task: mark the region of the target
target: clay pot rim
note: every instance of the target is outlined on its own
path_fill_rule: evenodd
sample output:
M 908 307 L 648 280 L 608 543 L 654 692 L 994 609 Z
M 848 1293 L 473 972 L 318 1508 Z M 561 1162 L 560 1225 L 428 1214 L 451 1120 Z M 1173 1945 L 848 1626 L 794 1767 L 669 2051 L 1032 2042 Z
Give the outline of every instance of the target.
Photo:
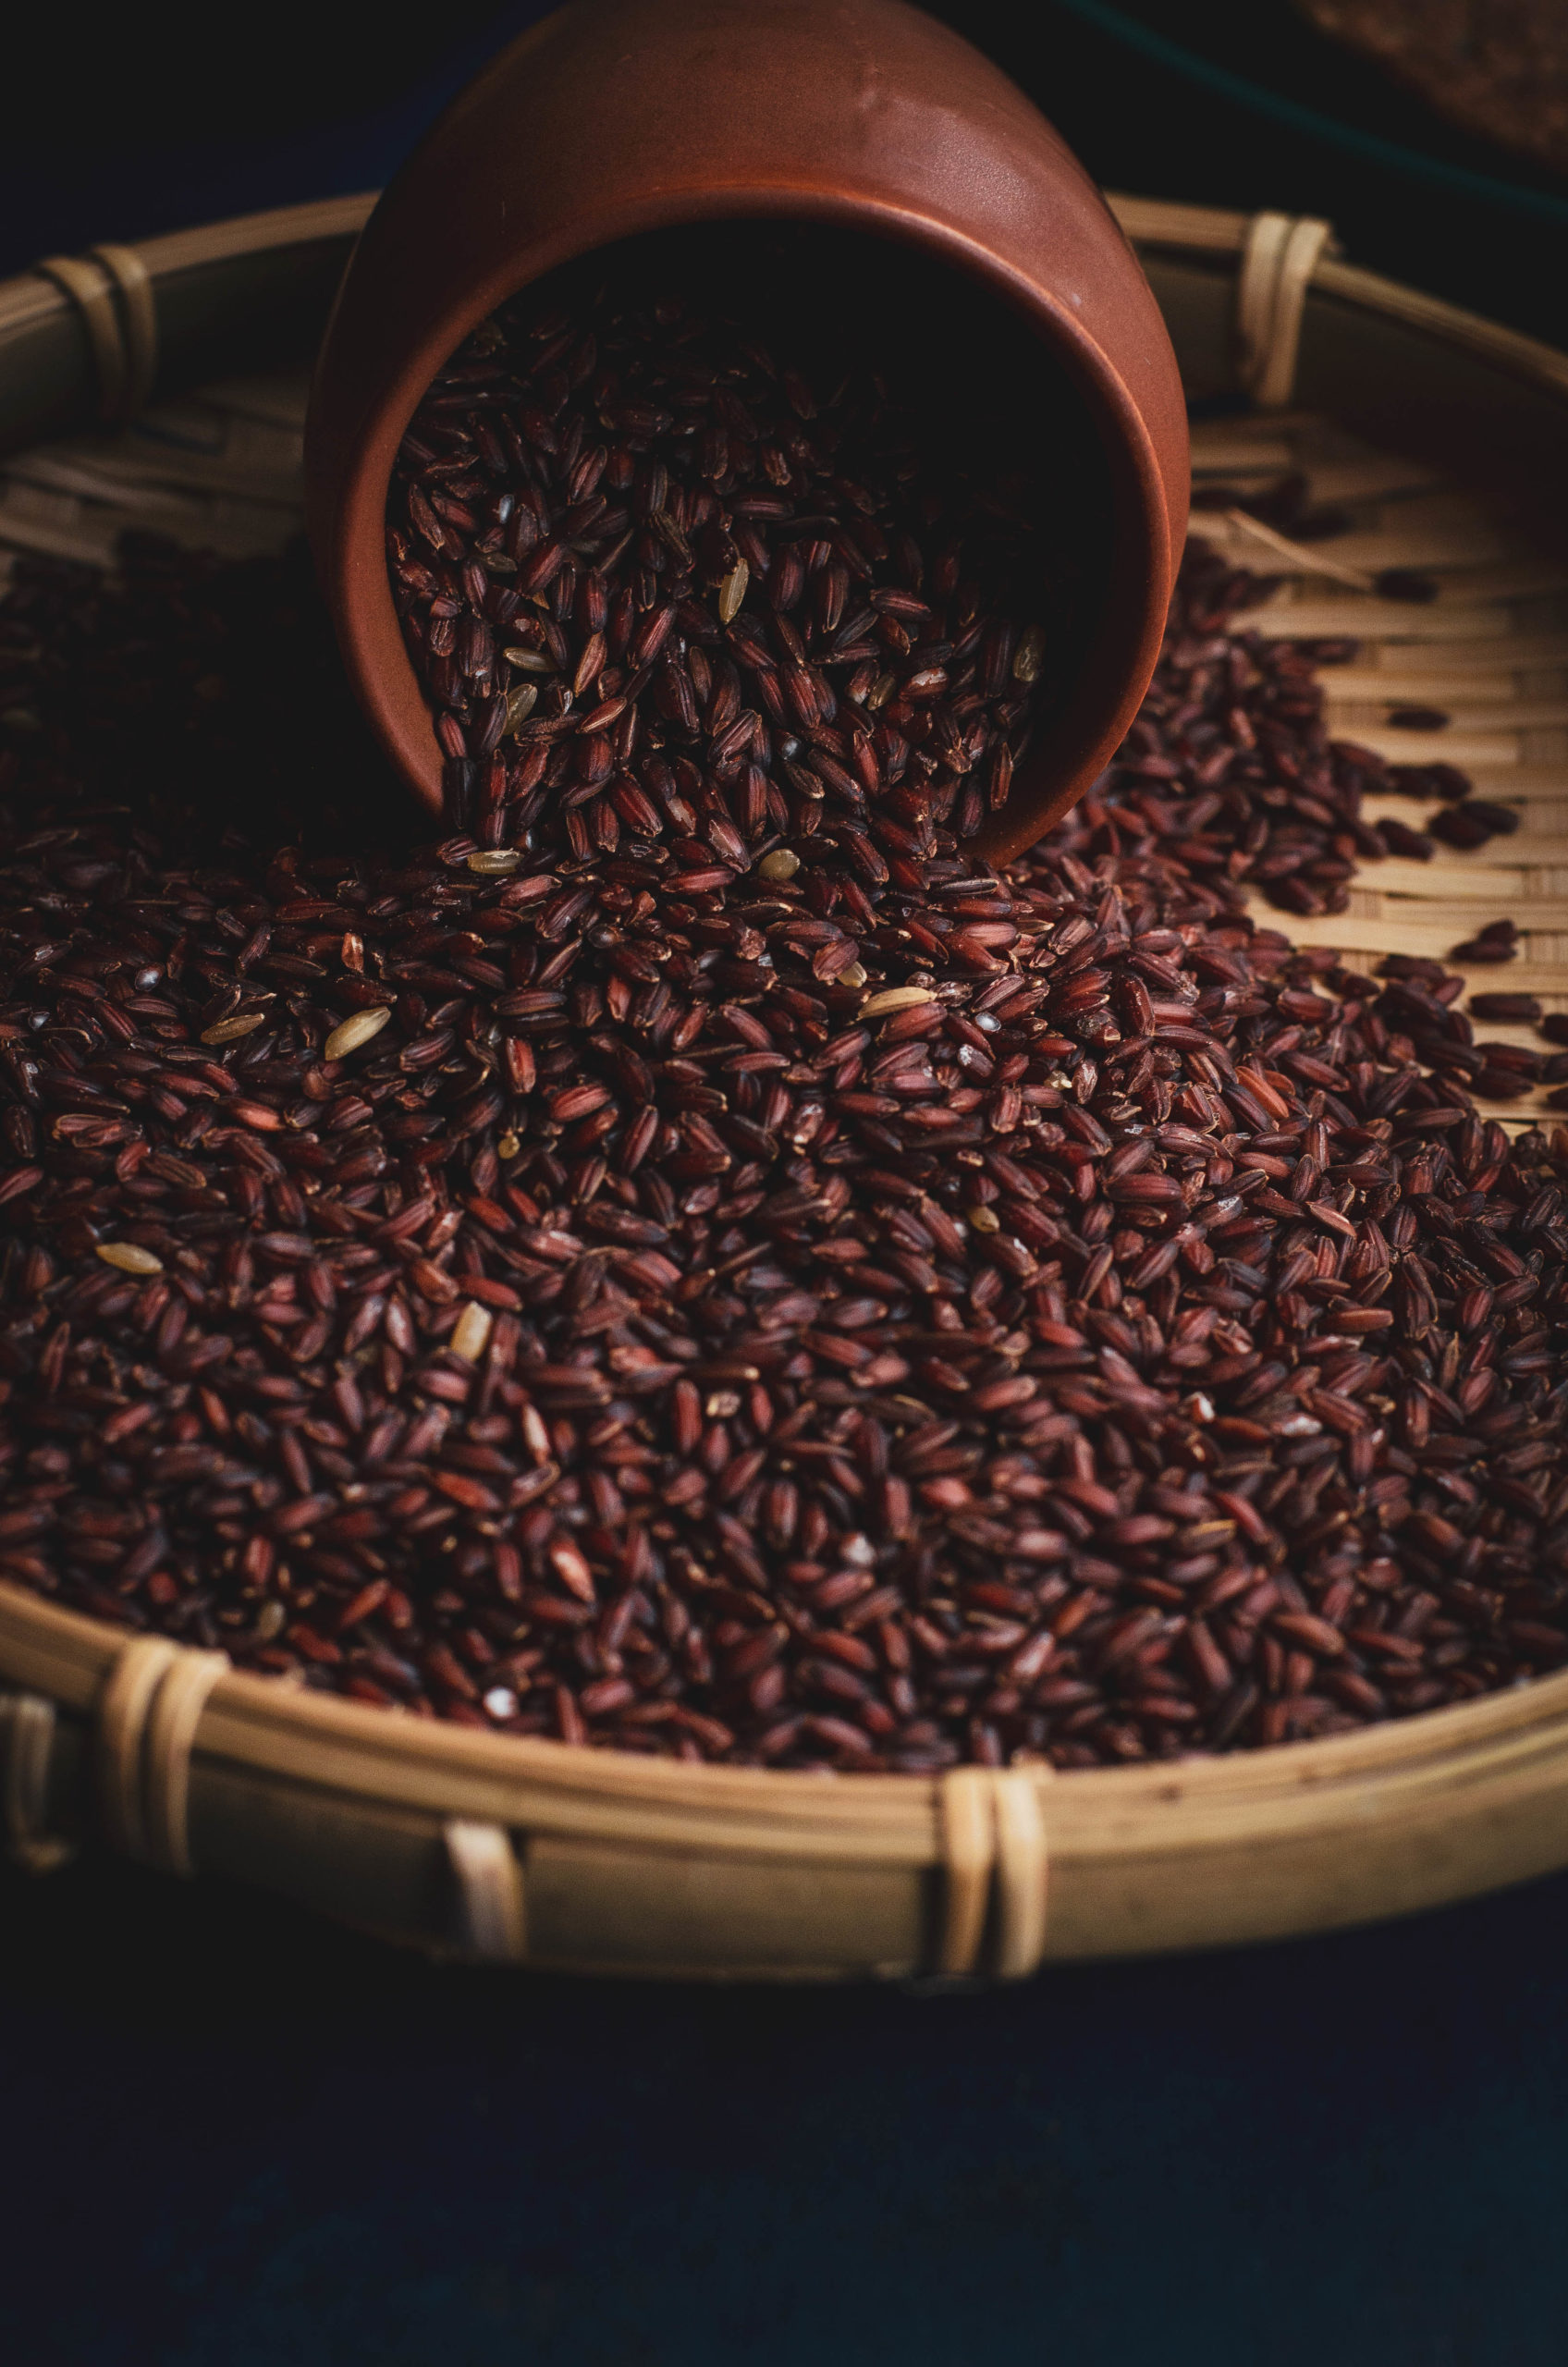
M 518 250 L 456 296 L 361 418 L 351 438 L 337 506 L 329 594 L 338 607 L 345 669 L 386 746 L 428 809 L 442 813 L 442 755 L 395 609 L 386 551 L 386 504 L 398 448 L 430 383 L 460 343 L 497 307 L 558 268 L 632 237 L 708 224 L 796 220 L 882 236 L 959 270 L 1029 322 L 1083 398 L 1100 438 L 1110 481 L 1114 519 L 1101 617 L 1087 650 L 1085 672 L 1051 724 L 1040 754 L 1062 787 L 1044 808 L 1030 795 L 1030 761 L 1015 785 L 1014 808 L 972 840 L 975 853 L 1000 862 L 1035 841 L 1081 795 L 1092 751 L 1114 749 L 1136 711 L 1165 627 L 1164 603 L 1150 602 L 1149 590 L 1175 574 L 1166 489 L 1148 427 L 1119 372 L 1065 300 L 946 218 L 877 195 L 773 181 L 672 186 L 601 213 L 587 206 L 567 232 Z

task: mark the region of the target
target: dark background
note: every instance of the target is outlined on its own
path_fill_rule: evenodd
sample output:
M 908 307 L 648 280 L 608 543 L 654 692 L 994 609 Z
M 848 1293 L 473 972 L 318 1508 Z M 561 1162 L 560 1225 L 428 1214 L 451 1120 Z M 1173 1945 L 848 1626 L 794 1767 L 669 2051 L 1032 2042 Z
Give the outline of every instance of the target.
M 1246 209 L 1266 205 L 1330 216 L 1353 259 L 1548 337 L 1568 341 L 1568 182 L 1444 123 L 1371 65 L 1317 33 L 1286 0 L 936 0 L 930 10 L 986 49 L 1029 90 L 1104 185 L 1132 192 Z M 542 0 L 433 0 L 418 12 L 325 0 L 268 0 L 265 6 L 219 10 L 187 0 L 81 13 L 56 3 L 7 16 L 4 55 L 8 102 L 0 166 L 0 273 L 22 269 L 41 252 L 140 236 L 241 211 L 379 185 L 447 98 L 500 43 L 546 13 Z
M 18 2367 L 984 2367 L 992 2360 L 1145 2367 L 1561 2367 L 1568 2063 L 1562 1997 L 1568 1880 L 1378 1931 L 1220 1956 L 1054 1970 L 1023 1989 L 925 1998 L 870 1987 L 809 1991 L 646 1986 L 434 1968 L 312 1922 L 264 1897 L 93 1863 L 29 1885 L 0 1876 L 0 2340 Z
M 1018 1992 L 960 1995 L 633 1987 L 435 1969 L 215 1883 L 184 1886 L 92 1859 L 41 1883 L 0 1871 L 0 2326 L 19 2367 L 974 2367 L 992 2357 L 1207 2367 L 1562 2367 L 1563 2223 L 1568 2196 L 1567 1877 L 1396 1927 L 1214 1957 L 1056 1971 Z M 1025 82 L 1103 182 L 1143 194 L 1329 214 L 1353 258 L 1547 336 L 1568 340 L 1565 185 L 1448 128 L 1270 0 L 952 1 L 937 9 Z M 0 273 L 47 252 L 380 183 L 466 75 L 540 10 L 443 1 L 418 35 L 382 10 L 276 0 L 263 11 L 43 11 L 6 26 L 7 143 L 0 158 Z

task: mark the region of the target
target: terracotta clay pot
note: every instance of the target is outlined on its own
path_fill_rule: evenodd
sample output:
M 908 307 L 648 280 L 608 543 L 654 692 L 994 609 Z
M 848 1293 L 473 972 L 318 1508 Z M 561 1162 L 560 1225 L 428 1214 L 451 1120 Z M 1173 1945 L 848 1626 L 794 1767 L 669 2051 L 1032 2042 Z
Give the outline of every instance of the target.
M 1184 531 L 1189 474 L 1185 412 L 1176 363 L 1155 299 L 1124 237 L 1077 161 L 1024 96 L 967 43 L 898 0 L 577 0 L 507 49 L 448 110 L 382 198 L 363 232 L 339 293 L 318 362 L 306 437 L 310 528 L 350 680 L 388 754 L 427 805 L 441 810 L 441 755 L 393 607 L 385 547 L 385 503 L 397 445 L 431 378 L 461 339 L 502 300 L 559 265 L 631 236 L 702 224 L 815 224 L 819 236 L 900 242 L 930 268 L 934 323 L 943 288 L 965 281 L 1015 340 L 1023 322 L 1024 371 L 1038 368 L 1042 418 L 1059 417 L 1065 386 L 1096 448 L 1107 490 L 1079 556 L 1097 587 L 1069 683 L 1036 732 L 1008 806 L 978 843 L 996 858 L 1031 843 L 1096 778 L 1133 717 L 1156 659 Z M 985 350 L 974 354 L 976 386 L 985 388 Z

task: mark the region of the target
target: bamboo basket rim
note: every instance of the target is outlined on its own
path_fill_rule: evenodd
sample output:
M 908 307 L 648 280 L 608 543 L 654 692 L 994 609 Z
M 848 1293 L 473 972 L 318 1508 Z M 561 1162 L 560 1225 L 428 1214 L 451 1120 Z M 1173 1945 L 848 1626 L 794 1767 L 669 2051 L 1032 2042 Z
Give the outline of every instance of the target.
M 1346 261 L 1330 250 L 1321 254 L 1311 273 L 1310 288 L 1466 348 L 1492 364 L 1554 394 L 1568 395 L 1568 353 L 1519 330 Z M 134 251 L 153 280 L 260 251 L 358 236 L 381 192 L 369 190 L 240 215 L 139 241 Z M 1133 246 L 1201 256 L 1230 257 L 1243 253 L 1256 215 L 1107 190 L 1105 201 Z M 33 271 L 0 282 L 0 328 L 71 309 L 65 290 Z
M 475 1816 L 541 1833 L 752 1858 L 929 1868 L 944 1863 L 943 1774 L 840 1774 L 697 1764 L 418 1719 L 232 1669 L 220 1675 L 201 1714 L 197 1756 L 349 1799 L 442 1816 Z M 1043 1762 L 1009 1772 L 1047 1796 L 1050 1858 L 1195 1855 L 1329 1821 L 1351 1837 L 1409 1803 L 1476 1785 L 1501 1799 L 1568 1742 L 1568 1670 L 1501 1691 L 1340 1735 L 1239 1752 L 1055 1772 Z M 0 1676 L 90 1718 L 132 1631 L 71 1611 L 9 1581 L 0 1581 Z M 1310 274 L 1310 289 L 1462 349 L 1561 400 L 1568 401 L 1568 353 L 1323 252 Z M 141 242 L 136 251 L 154 281 L 244 255 L 352 238 L 375 201 L 365 194 L 261 213 Z M 1108 200 L 1133 243 L 1200 258 L 1242 255 L 1256 216 L 1114 194 Z M 0 331 L 70 309 L 71 298 L 53 280 L 32 274 L 0 284 Z M 1354 940 L 1350 918 L 1300 938 L 1299 942 Z
M 233 1669 L 219 1677 L 202 1723 L 202 1754 L 307 1778 L 323 1789 L 423 1808 L 486 1813 L 538 1830 L 606 1836 L 608 1810 L 627 1790 L 672 1846 L 695 1838 L 740 1853 L 791 1854 L 806 1845 L 881 1862 L 936 1862 L 936 1814 L 942 1776 L 741 1769 L 654 1758 L 409 1717 Z M 1241 1752 L 1057 1772 L 1043 1763 L 1013 1771 L 1051 1790 L 1052 1857 L 1072 1849 L 1075 1814 L 1109 1832 L 1153 1800 L 1202 1812 L 1206 1796 L 1221 1792 L 1231 1806 L 1244 1798 L 1256 1819 L 1337 1797 L 1354 1809 L 1357 1786 L 1491 1779 L 1568 1736 L 1568 1671 L 1458 1703 L 1327 1737 Z M 67 1708 L 88 1713 L 95 1704 L 129 1631 L 54 1604 L 10 1582 L 0 1582 L 0 1663 L 14 1681 L 37 1687 Z M 317 1753 L 303 1769 L 289 1756 L 285 1735 L 311 1736 Z M 876 1819 L 871 1830 L 853 1829 L 863 1808 Z
M 1568 352 L 1426 291 L 1350 263 L 1330 249 L 1323 252 L 1311 271 L 1310 292 L 1328 296 L 1461 347 L 1514 376 L 1555 395 L 1568 397 Z M 1257 215 L 1107 191 L 1105 199 L 1134 247 L 1227 257 L 1243 254 Z

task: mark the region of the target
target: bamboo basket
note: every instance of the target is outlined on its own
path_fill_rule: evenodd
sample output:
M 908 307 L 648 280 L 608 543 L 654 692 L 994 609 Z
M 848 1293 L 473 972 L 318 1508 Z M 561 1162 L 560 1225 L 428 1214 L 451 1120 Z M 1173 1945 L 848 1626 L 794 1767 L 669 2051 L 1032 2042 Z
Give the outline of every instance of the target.
M 213 1869 L 432 1951 L 558 1968 L 727 1978 L 1020 1977 L 1049 1959 L 1195 1947 L 1351 1924 L 1464 1896 L 1568 1863 L 1568 1674 L 1360 1733 L 1241 1755 L 1052 1775 L 1047 1768 L 841 1778 L 685 1765 L 435 1725 L 230 1671 L 223 1658 L 116 1629 L 0 1585 L 0 1816 L 12 1854 L 42 1870 L 91 1835 L 175 1873 Z M 1325 224 L 1113 200 L 1162 301 L 1192 397 L 1243 396 L 1194 431 L 1196 478 L 1257 487 L 1295 468 L 1354 521 L 1338 539 L 1283 553 L 1232 511 L 1200 514 L 1203 533 L 1281 584 L 1250 620 L 1283 636 L 1356 635 L 1362 656 L 1327 677 L 1333 729 L 1390 756 L 1462 764 L 1486 796 L 1520 808 L 1522 830 L 1472 855 L 1377 865 L 1355 882 L 1348 914 L 1284 924 L 1298 942 L 1336 944 L 1360 967 L 1391 951 L 1439 954 L 1503 912 L 1524 933 L 1506 982 L 1568 1011 L 1568 566 L 1539 537 L 1562 488 L 1568 444 L 1568 356 L 1341 262 Z M 298 528 L 305 370 L 369 198 L 313 204 L 43 264 L 0 291 L 0 571 L 18 550 L 104 562 L 129 522 L 237 555 L 278 546 Z M 1394 565 L 1434 571 L 1441 595 L 1422 607 L 1376 598 L 1370 576 Z M 1386 725 L 1392 704 L 1443 707 L 1452 722 L 1429 742 Z M 1526 1124 L 1528 1101 L 1487 1113 Z

